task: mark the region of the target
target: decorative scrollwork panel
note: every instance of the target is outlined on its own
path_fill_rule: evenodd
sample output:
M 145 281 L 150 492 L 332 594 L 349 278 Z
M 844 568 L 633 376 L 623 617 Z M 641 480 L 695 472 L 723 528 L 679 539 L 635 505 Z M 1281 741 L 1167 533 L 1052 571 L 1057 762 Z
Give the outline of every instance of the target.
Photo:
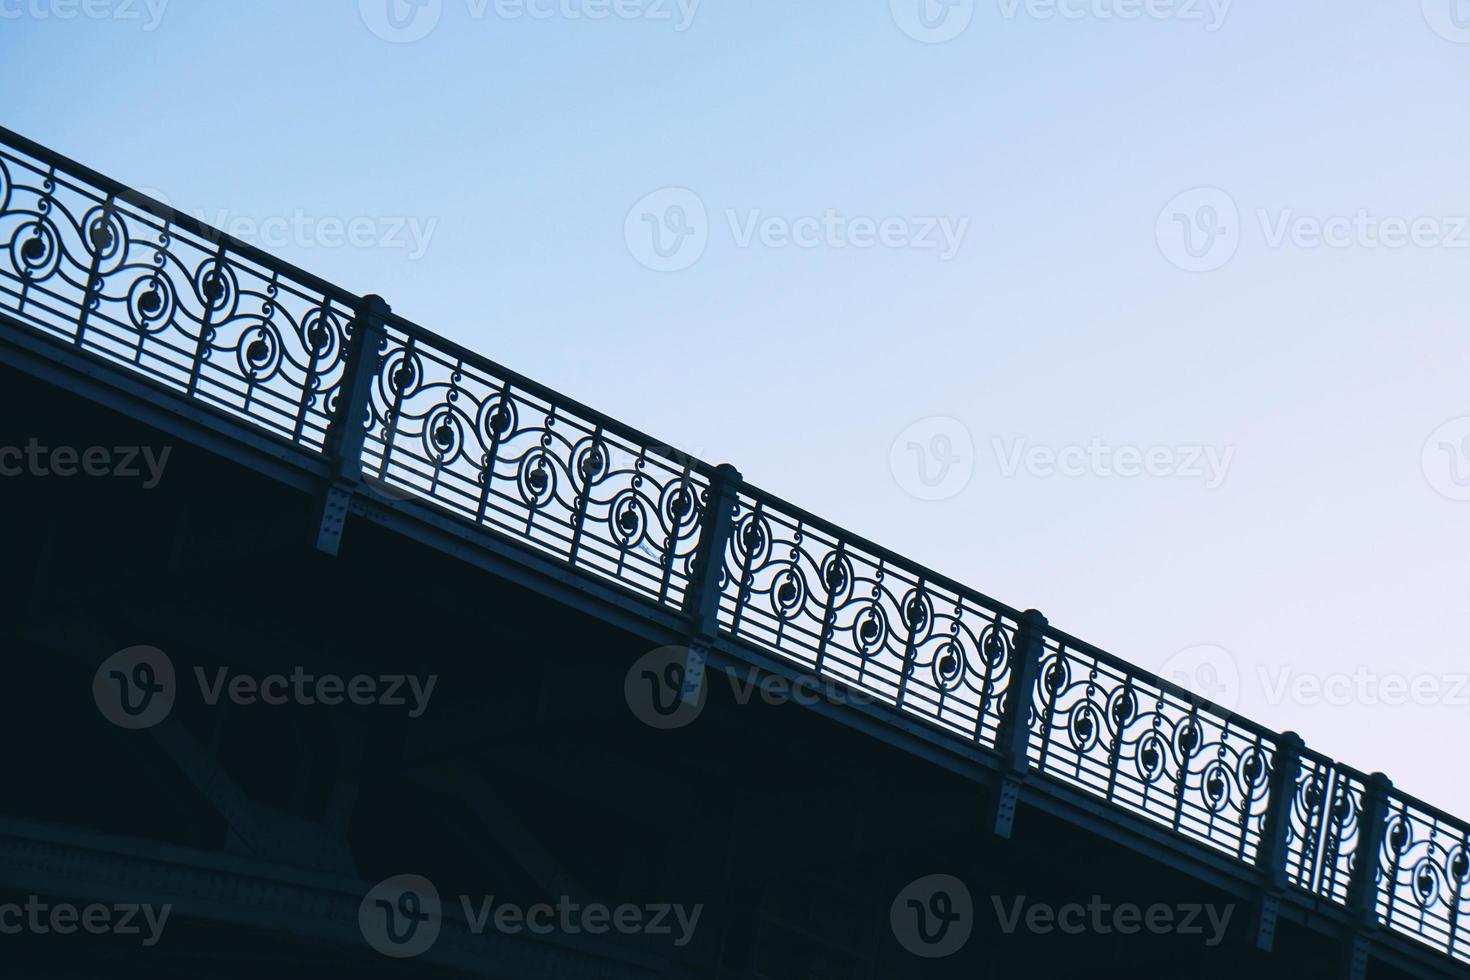
M 387 349 L 381 352 L 371 397 L 371 421 L 364 452 L 365 471 L 389 485 L 427 498 L 454 512 L 666 604 L 681 607 L 688 586 L 709 488 L 707 468 L 664 447 L 643 444 L 606 420 L 568 409 L 542 388 L 514 379 L 488 363 L 447 353 L 400 322 L 390 329 Z
M 0 310 L 116 364 L 315 450 L 322 448 L 344 370 L 344 353 L 352 315 L 350 295 L 307 282 L 286 264 L 271 264 L 223 246 L 221 237 L 165 210 L 160 215 L 139 205 L 131 195 L 92 186 L 51 166 L 8 151 L 0 151 Z
M 1470 961 L 1470 826 L 1424 807 L 1400 795 L 1391 793 L 1381 855 L 1377 908 L 1380 919 L 1398 931 L 1424 940 L 1463 960 Z
M 1146 674 L 1091 649 L 1078 649 L 1048 636 L 1032 702 L 1030 759 L 1038 769 L 1207 845 L 1250 862 L 1256 858 L 1268 805 L 1268 786 L 1275 755 L 1274 743 L 1260 730 L 1215 713 Z
M 1302 759 L 1290 812 L 1287 842 L 1287 872 L 1289 881 L 1341 904 L 1346 902 L 1360 836 L 1364 782 L 1319 753 L 1305 752 Z
M 741 493 L 722 574 L 721 624 L 736 636 L 799 663 L 866 695 L 993 747 L 1012 668 L 1016 616 L 976 595 L 936 581 L 913 565 L 881 553 L 834 528 L 794 514 L 771 497 Z

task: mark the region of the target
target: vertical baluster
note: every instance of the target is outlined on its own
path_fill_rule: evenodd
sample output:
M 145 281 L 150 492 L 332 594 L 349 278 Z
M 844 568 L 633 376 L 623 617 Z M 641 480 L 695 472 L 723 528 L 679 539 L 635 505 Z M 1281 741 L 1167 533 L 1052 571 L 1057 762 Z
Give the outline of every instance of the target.
M 477 523 L 485 523 L 493 489 L 494 469 L 500 447 L 503 428 L 508 428 L 513 415 L 511 382 L 505 381 L 501 388 L 496 409 L 487 415 L 490 426 L 490 445 L 482 467 L 482 481 L 475 519 Z
M 910 676 L 916 661 L 915 641 L 917 633 L 917 621 L 911 606 L 923 607 L 922 599 L 925 594 L 925 581 L 921 575 L 916 581 L 909 596 L 899 597 L 902 604 L 901 614 L 907 627 L 895 705 L 902 710 Z
M 101 285 L 99 273 L 102 253 L 104 246 L 98 243 L 92 227 L 83 227 L 82 232 L 85 241 L 92 255 L 81 305 L 74 344 L 79 347 L 83 346 L 85 329 L 93 301 L 100 301 Z M 98 222 L 103 233 L 110 235 L 115 195 L 109 192 L 104 201 Z
M 1455 881 L 1453 898 L 1449 908 L 1448 925 L 1448 933 L 1446 941 L 1446 952 L 1452 956 L 1456 955 L 1455 945 L 1460 928 L 1460 907 L 1465 897 L 1465 886 L 1470 875 L 1470 865 L 1460 865 L 1467 873 L 1463 875 L 1456 873 L 1456 862 L 1448 859 L 1452 849 L 1447 854 L 1446 868 Z M 1470 835 L 1460 837 L 1459 846 L 1460 861 L 1470 862 Z
M 662 605 L 669 602 L 669 592 L 683 528 L 685 523 L 693 521 L 697 512 L 693 502 L 697 489 L 693 482 L 690 464 L 686 459 L 676 480 L 677 489 L 670 491 L 675 495 L 670 499 L 675 502 L 688 499 L 687 509 L 681 514 L 675 509 L 676 504 L 671 504 L 670 512 L 674 525 L 665 536 L 661 564 L 658 602 Z
M 195 397 L 202 379 L 204 359 L 210 347 L 216 301 L 215 289 L 223 290 L 222 280 L 227 259 L 224 245 L 221 241 L 212 260 L 204 260 L 213 263 L 211 272 L 201 277 L 199 287 L 202 291 L 200 298 L 203 302 L 204 310 L 199 327 L 199 333 L 193 358 L 190 364 L 190 375 L 186 391 L 188 397 Z M 154 274 L 162 278 L 167 267 L 166 260 Z M 170 223 L 165 219 L 163 236 L 171 237 L 169 231 Z M 141 358 L 142 338 L 139 339 L 139 353 Z M 218 277 L 212 285 L 211 276 Z M 165 248 L 160 242 L 159 249 Z
M 1127 707 L 1127 713 L 1121 723 L 1115 719 L 1107 704 L 1108 699 L 1104 697 L 1103 712 L 1105 729 L 1111 733 L 1111 739 L 1108 751 L 1108 776 L 1105 797 L 1109 802 L 1114 802 L 1120 757 L 1126 728 L 1134 719 L 1137 713 L 1133 708 L 1136 698 L 1133 685 L 1133 675 L 1129 672 L 1125 676 L 1121 695 L 1116 703 Z M 1113 731 L 1113 725 L 1117 725 L 1117 730 Z
M 821 674 L 829 640 L 829 634 L 835 630 L 834 616 L 836 597 L 841 589 L 851 588 L 852 583 L 846 580 L 845 565 L 845 541 L 838 539 L 835 545 L 831 562 L 825 573 L 819 569 L 825 595 L 823 616 L 813 668 L 815 673 Z M 839 577 L 836 583 L 832 582 L 832 577 Z
M 572 533 L 567 560 L 575 568 L 577 561 L 577 555 L 580 548 L 586 516 L 595 479 L 601 472 L 594 474 L 583 472 L 583 465 L 578 462 L 574 452 L 568 460 L 568 471 L 574 486 L 579 488 L 576 498 L 577 502 L 572 521 Z M 604 445 L 602 424 L 597 424 L 594 429 L 591 443 L 587 452 L 583 457 L 584 462 L 598 463 Z M 615 520 L 615 515 L 609 514 L 609 520 Z
M 986 629 L 991 628 L 995 631 L 992 635 L 995 642 L 1004 645 L 1006 641 L 1001 613 L 995 612 L 988 627 L 982 627 L 976 635 L 979 654 L 985 663 L 985 668 L 979 700 L 975 738 L 977 742 L 983 742 L 984 732 L 984 723 L 993 699 L 995 683 L 994 666 L 986 648 Z M 963 657 L 963 644 L 959 638 L 963 633 L 956 632 L 956 656 Z M 963 613 L 963 598 L 957 604 L 957 620 Z M 1012 659 L 1014 659 L 1014 651 L 1018 649 L 1018 643 L 1012 642 Z M 999 747 L 999 722 L 997 722 L 997 747 Z
M 730 632 L 738 636 L 746 600 L 745 591 L 749 584 L 750 577 L 754 569 L 755 547 L 753 541 L 745 540 L 740 543 L 746 552 L 741 563 L 740 575 L 736 583 L 735 598 L 735 605 Z M 737 532 L 748 538 L 758 536 L 760 532 L 760 523 L 764 510 L 764 503 L 756 499 L 744 523 L 742 531 Z M 713 489 L 709 495 L 714 498 Z

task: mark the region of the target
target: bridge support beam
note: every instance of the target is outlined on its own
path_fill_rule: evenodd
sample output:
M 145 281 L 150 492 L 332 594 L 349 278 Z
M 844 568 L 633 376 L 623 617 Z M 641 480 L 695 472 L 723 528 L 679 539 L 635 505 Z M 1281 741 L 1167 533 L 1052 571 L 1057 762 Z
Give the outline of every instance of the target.
M 344 376 L 325 444 L 325 453 L 331 464 L 331 478 L 318 499 L 315 515 L 317 549 L 329 555 L 337 556 L 351 499 L 362 479 L 362 452 L 366 434 L 365 420 L 370 408 L 371 391 L 386 337 L 385 323 L 391 309 L 379 295 L 367 295 L 358 305 L 346 354 Z
M 252 799 L 207 747 L 175 716 L 170 716 L 146 729 L 146 734 L 226 823 L 226 851 L 283 866 L 349 876 L 356 875 L 356 864 L 346 834 L 345 818 L 338 824 L 313 821 Z M 80 624 L 34 631 L 29 638 L 93 669 L 110 646 L 106 637 Z
M 1030 714 L 1044 649 L 1044 632 L 1048 624 L 1046 617 L 1034 609 L 1022 614 L 1014 645 L 1014 660 L 1011 679 L 1006 695 L 1006 704 L 997 735 L 997 745 L 1004 759 L 1002 775 L 997 792 L 991 824 L 995 835 L 1010 839 L 1022 788 L 1029 771 Z

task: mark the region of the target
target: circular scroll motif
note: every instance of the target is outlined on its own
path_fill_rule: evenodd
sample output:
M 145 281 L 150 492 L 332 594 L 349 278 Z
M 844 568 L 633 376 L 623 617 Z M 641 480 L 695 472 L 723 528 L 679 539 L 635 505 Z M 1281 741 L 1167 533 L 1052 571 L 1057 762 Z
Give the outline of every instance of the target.
M 44 280 L 53 274 L 58 266 L 61 252 L 59 235 L 49 219 L 43 218 L 27 222 L 17 229 L 11 245 L 12 261 L 22 278 L 33 281 Z
M 789 620 L 795 617 L 802 609 L 807 593 L 807 587 L 803 576 L 793 567 L 785 567 L 777 574 L 772 585 L 771 595 L 773 610 L 779 618 Z
M 144 333 L 154 333 L 164 329 L 172 322 L 177 306 L 175 291 L 169 280 L 160 274 L 154 273 L 139 278 L 129 288 L 127 303 L 129 317 L 134 327 Z

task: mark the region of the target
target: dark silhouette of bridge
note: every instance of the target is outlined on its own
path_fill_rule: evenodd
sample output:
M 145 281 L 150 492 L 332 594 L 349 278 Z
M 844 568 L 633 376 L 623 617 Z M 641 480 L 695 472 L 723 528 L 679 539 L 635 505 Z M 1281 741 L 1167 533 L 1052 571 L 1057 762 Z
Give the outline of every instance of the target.
M 0 599 L 9 668 L 0 835 L 0 962 L 37 975 L 703 977 L 1115 976 L 1463 976 L 1470 972 L 1470 824 L 1057 629 L 871 542 L 417 326 L 375 296 L 357 297 L 12 133 L 0 129 L 0 458 L 8 579 Z M 157 942 L 25 911 L 28 904 L 172 910 Z M 490 895 L 523 914 L 489 928 L 475 913 Z M 1162 906 L 1171 922 L 1118 916 Z

